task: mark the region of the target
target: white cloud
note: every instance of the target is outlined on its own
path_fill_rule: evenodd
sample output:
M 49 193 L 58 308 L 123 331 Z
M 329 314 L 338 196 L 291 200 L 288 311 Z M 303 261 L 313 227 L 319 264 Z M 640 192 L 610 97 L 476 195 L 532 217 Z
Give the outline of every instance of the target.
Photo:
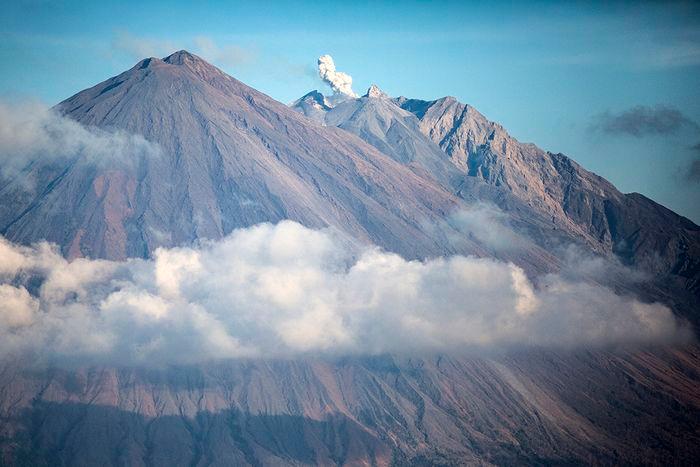
M 475 350 L 534 345 L 575 347 L 675 341 L 689 336 L 667 307 L 659 304 L 646 304 L 591 283 L 577 282 L 555 275 L 542 277 L 536 288 L 519 267 L 494 260 L 458 256 L 413 262 L 372 247 L 353 249 L 329 231 L 311 230 L 289 220 L 275 225 L 263 224 L 235 231 L 225 239 L 195 248 L 158 249 L 152 260 L 133 259 L 121 262 L 81 259 L 70 262 L 61 257 L 57 249 L 43 243 L 27 248 L 0 241 L 1 262 L 0 287 L 0 356 L 30 354 L 39 359 L 70 360 L 149 364 L 198 362 L 203 360 L 242 357 L 290 357 L 308 354 L 363 354 Z
M 0 302 L 5 310 L 0 316 L 0 326 L 11 329 L 17 327 L 23 327 L 31 325 L 34 320 L 34 316 L 38 309 L 39 305 L 37 300 L 29 294 L 24 287 L 14 287 L 8 284 L 0 284 Z

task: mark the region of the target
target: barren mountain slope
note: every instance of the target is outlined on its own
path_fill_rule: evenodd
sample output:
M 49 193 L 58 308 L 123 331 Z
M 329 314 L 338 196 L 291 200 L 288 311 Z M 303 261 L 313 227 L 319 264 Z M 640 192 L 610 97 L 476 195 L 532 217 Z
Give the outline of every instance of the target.
M 464 171 L 453 163 L 445 152 L 422 131 L 421 123 L 415 115 L 403 109 L 377 87 L 373 85 L 363 97 L 350 98 L 331 106 L 320 92 L 312 91 L 291 104 L 291 108 L 305 115 L 318 124 L 341 128 L 357 136 L 394 160 L 408 167 L 420 177 L 429 179 L 447 191 L 456 195 L 467 208 L 484 203 L 497 206 L 508 213 L 509 223 L 520 234 L 528 246 L 516 255 L 513 251 L 487 249 L 490 255 L 517 262 L 533 273 L 556 269 L 558 261 L 551 252 L 568 244 L 580 242 L 579 238 L 566 231 L 552 227 L 551 216 L 531 208 L 528 203 L 505 188 L 476 177 L 465 176 Z M 528 250 L 533 258 L 523 258 Z
M 6 364 L 1 368 L 0 453 L 7 464 L 52 465 L 356 465 L 553 464 L 666 464 L 671 458 L 680 463 L 692 463 L 700 453 L 700 391 L 700 356 L 696 347 L 680 351 L 666 350 L 606 353 L 535 352 L 489 358 L 357 358 L 334 361 L 243 361 L 202 367 L 153 370 L 101 368 L 31 372 Z

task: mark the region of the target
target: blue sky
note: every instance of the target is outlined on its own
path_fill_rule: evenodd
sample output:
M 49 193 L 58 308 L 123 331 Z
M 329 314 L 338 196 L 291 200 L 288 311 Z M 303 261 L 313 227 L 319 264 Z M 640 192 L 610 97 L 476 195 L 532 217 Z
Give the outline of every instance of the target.
M 700 223 L 700 161 L 691 173 L 692 162 L 700 159 L 700 5 L 691 3 L 596 3 L 500 2 L 182 2 L 53 2 L 39 0 L 6 2 L 0 21 L 0 96 L 5 99 L 38 99 L 50 105 L 120 72 L 147 56 L 162 56 L 183 48 L 205 57 L 235 77 L 285 103 L 314 88 L 328 91 L 314 73 L 316 57 L 326 53 L 333 55 L 338 69 L 353 75 L 355 92 L 362 93 L 374 82 L 390 94 L 430 99 L 452 94 L 503 125 L 518 139 L 535 143 L 547 150 L 568 154 L 585 167 L 607 177 L 624 192 L 638 191 Z M 633 126 L 615 125 L 621 121 Z

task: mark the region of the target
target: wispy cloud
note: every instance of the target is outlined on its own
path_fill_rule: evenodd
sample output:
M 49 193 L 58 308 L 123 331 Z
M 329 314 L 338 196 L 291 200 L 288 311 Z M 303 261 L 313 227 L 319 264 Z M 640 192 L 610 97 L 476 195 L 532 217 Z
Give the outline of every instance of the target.
M 700 65 L 700 44 L 696 41 L 680 41 L 672 44 L 657 46 L 654 53 L 648 58 L 647 63 L 653 66 L 662 67 L 674 67 L 695 66 Z
M 131 60 L 139 60 L 146 58 L 154 57 L 161 58 L 183 47 L 179 47 L 175 42 L 167 39 L 162 39 L 149 37 L 137 36 L 125 30 L 115 32 L 111 45 L 114 50 L 118 52 L 127 54 Z
M 156 157 L 160 155 L 159 146 L 146 140 L 140 136 L 121 131 L 108 131 L 93 127 L 87 127 L 37 102 L 25 102 L 9 103 L 0 101 L 0 176 L 11 176 L 24 168 L 34 160 L 57 160 L 86 161 L 101 167 L 116 163 L 123 164 L 137 163 L 143 157 Z
M 649 135 L 668 135 L 675 134 L 685 129 L 698 129 L 698 124 L 679 110 L 673 107 L 664 105 L 649 106 L 639 105 L 617 113 L 607 111 L 595 116 L 591 125 L 591 129 L 610 135 L 623 135 L 637 137 L 641 137 Z
M 694 183 L 700 183 L 700 158 L 695 158 L 689 165 L 688 170 L 686 176 L 688 180 Z
M 245 48 L 235 44 L 218 45 L 211 37 L 205 36 L 198 36 L 193 39 L 195 47 L 195 51 L 205 59 L 213 63 L 229 67 L 252 64 L 257 58 L 257 53 L 250 48 Z
M 249 43 L 241 44 L 205 35 L 182 37 L 177 41 L 166 39 L 138 36 L 123 30 L 114 34 L 111 46 L 111 53 L 127 57 L 133 62 L 150 57 L 162 58 L 178 50 L 184 49 L 194 53 L 211 63 L 234 75 L 244 69 L 248 71 L 254 66 L 256 71 L 267 75 L 277 80 L 287 81 L 301 77 L 315 76 L 315 71 L 309 72 L 306 66 L 291 63 L 283 56 L 267 56 L 265 60 L 261 60 L 259 48 Z
M 483 202 L 479 202 L 453 213 L 447 220 L 448 225 L 457 231 L 474 239 L 481 244 L 493 250 L 500 252 L 523 248 L 525 244 L 524 240 L 518 235 L 510 225 L 510 217 L 495 205 Z
M 166 39 L 135 35 L 128 31 L 122 29 L 114 34 L 111 45 L 113 51 L 128 55 L 131 60 L 139 60 L 150 57 L 162 58 L 180 49 L 187 49 L 199 55 L 207 61 L 223 67 L 231 67 L 243 65 L 250 65 L 258 59 L 257 52 L 253 47 L 245 47 L 232 43 L 222 43 L 209 36 L 201 35 L 177 41 Z

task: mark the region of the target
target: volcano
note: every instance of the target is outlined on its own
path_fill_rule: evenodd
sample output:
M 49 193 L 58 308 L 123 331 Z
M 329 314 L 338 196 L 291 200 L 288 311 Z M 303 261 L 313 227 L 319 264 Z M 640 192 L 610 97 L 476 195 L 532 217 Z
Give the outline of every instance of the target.
M 52 111 L 84 127 L 139 136 L 158 150 L 108 162 L 71 156 L 34 161 L 0 185 L 0 234 L 22 246 L 48 239 L 65 257 L 116 260 L 151 257 L 159 249 L 219 240 L 239 228 L 289 219 L 311 228 L 328 228 L 349 242 L 374 246 L 416 262 L 455 255 L 496 259 L 518 265 L 533 279 L 562 270 L 570 244 L 592 256 L 622 266 L 604 279 L 588 277 L 624 293 L 665 304 L 690 327 L 699 324 L 700 227 L 640 194 L 622 194 L 609 182 L 566 157 L 517 140 L 472 107 L 449 97 L 432 101 L 390 97 L 374 85 L 364 96 L 332 104 L 316 90 L 287 106 L 242 83 L 191 53 L 182 50 L 162 59 L 146 58 L 130 69 L 59 103 Z M 700 456 L 700 351 L 694 343 L 629 349 L 531 349 L 482 355 L 371 355 L 237 360 L 153 368 L 112 365 L 36 368 L 14 359 L 0 361 L 0 453 L 3 463 L 40 465 L 378 465 L 691 463 Z M 490 235 L 463 229 L 455 219 L 478 204 L 491 206 L 505 218 L 504 225 L 518 240 L 518 248 L 495 248 Z

